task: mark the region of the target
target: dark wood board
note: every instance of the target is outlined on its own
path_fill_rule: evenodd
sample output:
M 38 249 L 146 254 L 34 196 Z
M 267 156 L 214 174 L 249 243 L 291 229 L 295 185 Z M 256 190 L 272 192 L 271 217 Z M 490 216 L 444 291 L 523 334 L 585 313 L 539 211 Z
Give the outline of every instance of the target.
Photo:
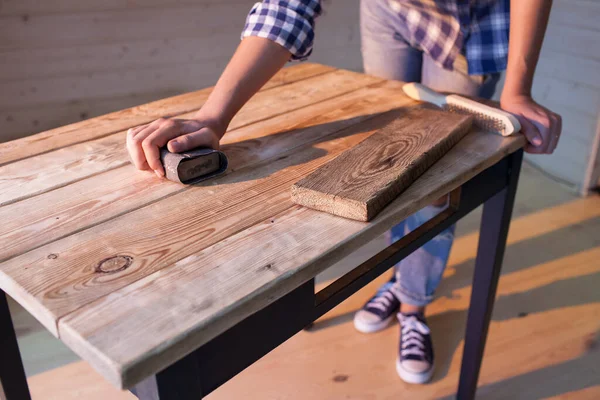
M 471 127 L 472 117 L 424 108 L 413 108 L 408 110 L 399 117 L 354 147 L 348 150 L 292 186 L 292 200 L 297 204 L 351 219 L 362 221 L 369 221 L 466 135 Z

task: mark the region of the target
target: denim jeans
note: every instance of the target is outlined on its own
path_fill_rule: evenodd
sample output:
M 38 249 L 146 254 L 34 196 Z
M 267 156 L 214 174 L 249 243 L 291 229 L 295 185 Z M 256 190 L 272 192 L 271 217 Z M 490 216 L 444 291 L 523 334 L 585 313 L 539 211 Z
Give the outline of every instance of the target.
M 436 64 L 429 56 L 418 49 L 418 43 L 407 43 L 406 27 L 390 4 L 395 0 L 361 0 L 360 20 L 361 36 L 361 48 L 365 73 L 384 78 L 409 82 L 420 82 L 438 91 L 444 91 L 486 98 L 491 98 L 501 74 L 475 75 L 467 75 L 467 60 L 461 54 L 457 59 L 452 70 L 446 70 Z M 441 233 L 395 266 L 396 281 L 392 290 L 403 303 L 419 306 L 424 306 L 430 303 L 440 282 L 447 263 L 454 236 L 455 225 Z M 432 205 L 422 209 L 391 229 L 390 238 L 393 243 L 442 211 L 445 207 Z

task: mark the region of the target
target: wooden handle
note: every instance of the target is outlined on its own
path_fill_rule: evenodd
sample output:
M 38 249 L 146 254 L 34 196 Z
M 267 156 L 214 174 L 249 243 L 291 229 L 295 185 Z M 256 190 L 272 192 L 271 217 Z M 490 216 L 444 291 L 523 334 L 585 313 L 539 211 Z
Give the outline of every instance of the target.
M 427 87 L 418 83 L 408 83 L 403 86 L 404 93 L 413 99 L 428 102 L 437 105 L 439 108 L 446 104 L 446 96 L 438 93 Z

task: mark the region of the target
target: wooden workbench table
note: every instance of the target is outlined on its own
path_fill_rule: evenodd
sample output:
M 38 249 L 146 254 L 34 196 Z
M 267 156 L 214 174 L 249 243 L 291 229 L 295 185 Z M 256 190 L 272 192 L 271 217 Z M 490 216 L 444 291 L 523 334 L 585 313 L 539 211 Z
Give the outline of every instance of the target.
M 414 102 L 403 95 L 401 83 L 315 64 L 303 64 L 280 71 L 236 116 L 221 144 L 231 163 L 226 175 L 192 187 L 157 179 L 154 174 L 139 172 L 130 165 L 124 144 L 127 129 L 164 116 L 188 116 L 203 104 L 211 89 L 182 95 L 59 128 L 0 146 L 0 288 L 34 315 L 44 326 L 119 388 L 132 388 L 142 398 L 195 398 L 205 395 L 328 310 L 471 209 L 487 200 L 482 234 L 488 247 L 478 258 L 474 293 L 480 289 L 479 309 L 470 314 L 465 357 L 475 371 L 464 370 L 459 393 L 469 398 L 474 392 L 505 241 L 524 140 L 521 136 L 506 138 L 474 130 L 369 224 L 349 220 L 294 205 L 290 200 L 290 185 L 347 149 L 355 145 Z M 314 276 L 433 200 L 462 186 L 462 194 L 454 190 L 453 207 L 426 226 L 391 247 L 320 293 L 314 294 Z M 6 398 L 20 400 L 28 395 L 4 296 L 0 291 L 0 379 Z

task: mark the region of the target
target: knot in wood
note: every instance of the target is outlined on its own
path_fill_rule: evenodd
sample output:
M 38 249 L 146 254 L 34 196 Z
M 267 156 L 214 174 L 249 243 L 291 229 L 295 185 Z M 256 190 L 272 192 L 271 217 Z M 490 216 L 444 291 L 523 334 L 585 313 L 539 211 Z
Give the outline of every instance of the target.
M 99 262 L 95 269 L 95 272 L 109 274 L 119 272 L 124 270 L 128 268 L 132 263 L 134 257 L 123 255 L 119 255 L 107 258 Z

